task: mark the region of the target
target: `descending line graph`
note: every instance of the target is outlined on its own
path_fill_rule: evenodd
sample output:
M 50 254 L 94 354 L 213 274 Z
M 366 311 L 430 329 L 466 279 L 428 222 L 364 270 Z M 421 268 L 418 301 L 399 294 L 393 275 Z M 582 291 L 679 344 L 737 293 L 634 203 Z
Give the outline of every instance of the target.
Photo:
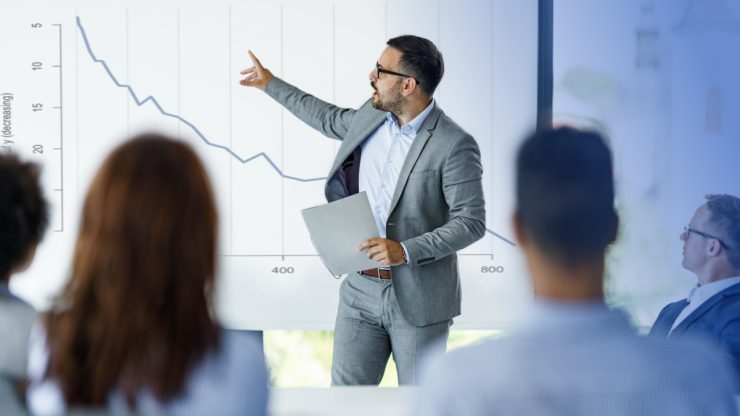
M 326 203 L 323 190 L 340 142 L 329 140 L 259 91 L 246 92 L 236 83 L 246 49 L 256 50 L 277 75 L 342 108 L 354 108 L 369 97 L 365 78 L 390 37 L 412 33 L 432 40 L 446 56 L 445 78 L 434 94 L 445 112 L 475 137 L 480 150 L 486 219 L 475 231 L 485 237 L 457 252 L 456 266 L 464 299 L 456 329 L 499 329 L 524 312 L 531 293 L 524 263 L 507 219 L 515 205 L 513 183 L 516 151 L 523 137 L 536 123 L 536 2 L 507 3 L 473 0 L 438 0 L 433 8 L 423 0 L 349 2 L 336 0 L 287 0 L 283 1 L 177 0 L 170 2 L 124 0 L 113 5 L 75 0 L 38 0 L 46 6 L 16 4 L 3 9 L 8 36 L 0 37 L 0 95 L 15 97 L 2 106 L 10 119 L 13 138 L 0 134 L 0 153 L 10 148 L 43 167 L 43 187 L 49 198 L 58 232 L 48 233 L 37 253 L 37 259 L 11 289 L 44 311 L 68 280 L 86 194 L 107 155 L 129 137 L 153 131 L 190 143 L 208 173 L 218 214 L 217 279 L 214 313 L 223 327 L 237 329 L 331 329 L 338 305 L 338 283 L 327 271 L 315 251 L 301 214 L 303 208 Z M 413 272 L 422 279 L 428 269 L 419 266 Z M 525 21 L 509 18 L 514 7 Z M 481 93 L 470 93 L 472 78 Z
M 126 89 L 137 106 L 142 106 L 149 102 L 153 104 L 162 115 L 175 119 L 190 127 L 195 134 L 207 145 L 220 149 L 228 153 L 242 164 L 246 164 L 259 158 L 263 158 L 282 178 L 300 182 L 312 182 L 325 180 L 325 177 L 309 178 L 301 178 L 285 174 L 277 165 L 266 153 L 262 152 L 246 158 L 239 155 L 232 149 L 227 146 L 221 145 L 210 140 L 191 122 L 177 114 L 166 111 L 161 105 L 156 98 L 150 95 L 141 100 L 134 90 L 132 86 L 120 82 L 111 70 L 106 61 L 98 58 L 92 49 L 86 32 L 81 22 L 81 19 L 77 15 L 76 23 L 83 40 L 84 44 L 89 55 L 94 62 L 100 64 L 105 70 L 107 74 L 117 87 Z
M 492 230 L 488 228 L 487 227 L 485 231 L 494 236 L 508 244 L 512 246 L 516 246 L 516 244 L 512 241 L 511 240 L 506 238 Z
M 145 99 L 140 99 L 139 96 L 131 85 L 119 81 L 105 60 L 98 57 L 93 50 L 86 31 L 79 16 L 75 17 L 77 27 L 84 44 L 86 51 L 94 63 L 101 65 L 112 82 L 119 88 L 125 89 L 137 106 L 141 107 L 150 101 L 162 115 L 174 119 L 186 125 L 208 146 L 216 148 L 226 152 L 232 157 L 242 164 L 247 164 L 260 158 L 264 159 L 279 176 L 285 179 L 304 183 L 322 181 L 326 180 L 327 177 L 303 178 L 286 174 L 270 157 L 266 152 L 260 152 L 248 157 L 241 156 L 230 147 L 216 143 L 211 140 L 193 123 L 178 114 L 167 111 L 153 95 L 148 95 Z M 517 246 L 514 242 L 491 229 L 485 228 L 487 233 L 512 246 Z

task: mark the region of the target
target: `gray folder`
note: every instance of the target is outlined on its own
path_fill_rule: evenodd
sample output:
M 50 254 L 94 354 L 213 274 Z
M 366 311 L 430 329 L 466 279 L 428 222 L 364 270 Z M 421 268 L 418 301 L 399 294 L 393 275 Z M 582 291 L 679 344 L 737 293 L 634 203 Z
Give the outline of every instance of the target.
M 382 266 L 379 262 L 367 258 L 366 252 L 356 250 L 361 242 L 369 238 L 380 237 L 378 232 L 366 192 L 362 192 L 327 204 L 301 210 L 315 248 L 326 266 L 333 275 L 338 276 L 349 273 Z

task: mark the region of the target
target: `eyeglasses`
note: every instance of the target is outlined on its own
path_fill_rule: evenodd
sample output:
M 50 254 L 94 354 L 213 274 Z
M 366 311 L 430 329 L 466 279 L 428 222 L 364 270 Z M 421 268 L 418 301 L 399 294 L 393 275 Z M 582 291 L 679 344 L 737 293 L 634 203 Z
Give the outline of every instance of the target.
M 702 237 L 710 239 L 714 239 L 718 241 L 722 247 L 723 247 L 728 250 L 732 249 L 719 238 L 710 234 L 685 226 L 684 229 L 684 233 L 687 237 L 689 233 L 694 233 Z
M 394 75 L 409 78 L 411 78 L 415 80 L 417 84 L 421 83 L 413 77 L 413 76 L 397 72 L 387 70 L 382 68 L 379 63 L 376 62 L 376 78 L 380 78 L 380 73 L 385 73 L 390 75 Z

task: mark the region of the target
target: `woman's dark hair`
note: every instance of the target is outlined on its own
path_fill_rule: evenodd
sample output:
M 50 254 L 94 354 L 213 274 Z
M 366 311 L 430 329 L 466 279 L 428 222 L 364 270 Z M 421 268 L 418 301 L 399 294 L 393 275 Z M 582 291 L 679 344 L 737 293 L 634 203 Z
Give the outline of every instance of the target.
M 218 218 L 212 190 L 203 164 L 188 145 L 156 134 L 144 134 L 116 148 L 105 161 L 93 181 L 86 198 L 69 281 L 55 306 L 45 318 L 50 358 L 46 376 L 57 381 L 68 404 L 104 406 L 111 392 L 120 391 L 132 406 L 139 391 L 148 390 L 161 402 L 167 402 L 184 389 L 188 375 L 208 351 L 218 347 L 220 330 L 211 315 L 214 280 Z
M 414 77 L 417 81 L 421 90 L 426 96 L 431 97 L 439 84 L 444 74 L 444 61 L 441 53 L 431 41 L 417 36 L 409 35 L 403 35 L 391 39 L 387 41 L 387 45 L 395 49 L 399 50 L 402 54 L 400 61 L 400 71 Z
M 0 155 L 0 279 L 8 279 L 13 269 L 25 260 L 33 246 L 41 241 L 48 224 L 48 206 L 44 198 L 39 181 L 39 170 L 36 164 L 22 161 L 14 154 Z

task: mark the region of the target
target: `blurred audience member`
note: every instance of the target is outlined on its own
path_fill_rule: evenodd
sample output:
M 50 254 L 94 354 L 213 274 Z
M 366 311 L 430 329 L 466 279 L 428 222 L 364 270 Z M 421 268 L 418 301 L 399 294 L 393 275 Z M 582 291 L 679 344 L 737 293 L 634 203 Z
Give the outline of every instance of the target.
M 525 256 L 536 298 L 530 313 L 509 337 L 452 352 L 431 365 L 417 399 L 414 415 L 480 415 L 503 414 L 536 415 L 736 415 L 731 378 L 724 362 L 704 345 L 691 342 L 672 343 L 637 335 L 625 314 L 607 307 L 604 300 L 605 251 L 616 238 L 619 220 L 615 211 L 611 152 L 600 135 L 566 128 L 536 133 L 525 141 L 518 154 L 516 188 L 517 205 L 513 223 L 518 243 Z
M 32 334 L 29 370 L 31 381 L 27 394 L 29 408 L 33 414 L 60 414 L 70 407 L 105 407 L 115 412 L 135 412 L 143 414 L 265 415 L 268 380 L 260 343 L 252 334 L 224 330 L 214 321 L 213 312 L 218 218 L 213 194 L 204 166 L 188 145 L 149 133 L 119 146 L 105 161 L 93 182 L 86 198 L 69 281 L 53 308 L 43 319 L 44 325 Z
M 17 388 L 22 387 L 26 375 L 28 343 L 30 333 L 37 314 L 33 307 L 10 292 L 8 284 L 12 274 L 25 270 L 30 264 L 33 258 L 38 244 L 41 240 L 48 223 L 48 208 L 39 183 L 39 172 L 35 163 L 23 162 L 14 154 L 0 155 L 0 333 L 3 339 L 0 343 L 0 376 L 4 385 L 2 390 L 0 407 L 7 410 L 13 400 L 17 401 Z

